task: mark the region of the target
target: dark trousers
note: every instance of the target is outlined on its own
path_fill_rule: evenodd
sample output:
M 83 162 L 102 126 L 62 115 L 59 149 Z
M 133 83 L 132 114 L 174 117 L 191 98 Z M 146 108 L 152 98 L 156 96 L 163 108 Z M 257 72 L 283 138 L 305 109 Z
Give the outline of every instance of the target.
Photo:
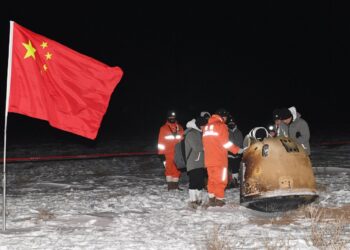
M 199 169 L 194 169 L 189 171 L 188 173 L 189 179 L 189 189 L 195 189 L 202 190 L 204 187 L 204 182 L 205 174 L 206 170 L 203 168 L 197 168 Z
M 229 156 L 228 161 L 229 170 L 234 174 L 237 173 L 239 173 L 240 164 L 241 160 L 241 157 L 234 158 L 230 158 Z

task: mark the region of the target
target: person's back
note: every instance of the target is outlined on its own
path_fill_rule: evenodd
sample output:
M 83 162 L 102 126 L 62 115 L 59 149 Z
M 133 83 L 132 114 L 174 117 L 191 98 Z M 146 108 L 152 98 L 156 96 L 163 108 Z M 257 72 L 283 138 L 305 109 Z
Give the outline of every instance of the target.
M 228 154 L 227 150 L 235 154 L 244 151 L 232 143 L 229 139 L 228 129 L 225 123 L 228 115 L 227 111 L 223 109 L 218 109 L 215 113 L 209 120 L 207 125 L 205 127 L 203 134 L 203 143 L 205 155 L 205 166 L 207 167 L 208 177 L 208 186 L 209 206 L 223 206 L 225 203 L 224 199 L 225 188 L 227 184 Z
M 203 135 L 203 143 L 205 150 L 205 166 L 214 165 L 218 165 L 227 166 L 227 160 L 228 150 L 233 144 L 229 139 L 228 129 L 225 123 L 220 116 L 214 114 L 209 120 L 205 128 Z M 234 151 L 238 151 L 238 147 L 236 147 Z
M 187 128 L 185 132 L 185 147 L 187 163 L 186 162 L 187 173 L 189 177 L 189 191 L 190 205 L 194 208 L 201 204 L 202 200 L 202 190 L 204 187 L 205 170 L 204 159 L 204 152 L 202 140 L 202 128 L 207 124 L 207 120 L 203 117 L 199 117 L 192 120 L 187 123 Z
M 188 123 L 187 124 L 186 134 L 185 141 L 185 149 L 187 158 L 187 162 L 186 167 L 187 167 L 187 171 L 190 171 L 197 168 L 203 168 L 204 166 L 204 155 L 202 139 L 202 131 L 197 126 L 195 123 L 199 121 L 198 117 L 197 119 L 193 121 L 193 120 Z

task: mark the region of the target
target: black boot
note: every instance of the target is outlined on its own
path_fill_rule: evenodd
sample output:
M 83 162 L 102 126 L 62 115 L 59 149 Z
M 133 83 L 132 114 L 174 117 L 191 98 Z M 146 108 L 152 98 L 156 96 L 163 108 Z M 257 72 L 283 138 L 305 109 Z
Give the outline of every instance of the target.
M 174 182 L 174 189 L 181 190 L 183 190 L 179 187 L 179 183 L 178 182 Z
M 221 207 L 225 205 L 225 203 L 226 205 L 225 200 L 221 199 L 216 199 L 215 202 L 215 206 L 217 206 Z
M 175 189 L 174 187 L 174 183 L 172 182 L 167 182 L 168 190 L 169 191 Z

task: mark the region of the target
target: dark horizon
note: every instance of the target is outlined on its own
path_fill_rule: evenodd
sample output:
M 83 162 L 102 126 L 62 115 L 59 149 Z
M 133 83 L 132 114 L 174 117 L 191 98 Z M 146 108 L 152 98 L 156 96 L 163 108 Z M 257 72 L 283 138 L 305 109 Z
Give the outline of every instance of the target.
M 223 107 L 230 111 L 237 120 L 239 127 L 246 133 L 255 126 L 264 126 L 271 121 L 273 108 L 295 106 L 309 124 L 312 136 L 314 131 L 324 131 L 329 134 L 336 130 L 348 130 L 348 93 L 345 88 L 350 79 L 348 72 L 349 60 L 349 21 L 345 9 L 328 0 L 324 3 L 305 3 L 301 6 L 296 4 L 276 3 L 236 4 L 232 6 L 216 5 L 157 6 L 145 5 L 129 6 L 121 4 L 117 9 L 103 2 L 95 6 L 85 6 L 80 8 L 57 6 L 49 11 L 34 7 L 19 8 L 14 2 L 1 9 L 0 34 L 3 41 L 0 45 L 1 94 L 0 115 L 4 114 L 7 66 L 9 21 L 12 20 L 36 33 L 43 35 L 111 66 L 120 66 L 124 72 L 124 76 L 111 97 L 110 105 L 102 122 L 98 137 L 119 136 L 154 136 L 165 121 L 165 114 L 168 109 L 175 109 L 183 126 L 201 111 L 206 110 L 212 113 L 217 109 Z M 47 136 L 55 139 L 58 134 L 70 139 L 77 135 L 66 136 L 64 132 L 51 127 L 47 122 L 10 113 L 8 124 L 9 139 L 24 136 Z M 1 129 L 4 122 L 1 118 Z

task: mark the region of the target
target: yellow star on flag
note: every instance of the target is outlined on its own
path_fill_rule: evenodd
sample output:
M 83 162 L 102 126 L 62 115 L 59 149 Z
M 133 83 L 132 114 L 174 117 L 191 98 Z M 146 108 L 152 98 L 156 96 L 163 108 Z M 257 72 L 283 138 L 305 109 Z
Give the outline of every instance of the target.
M 47 71 L 48 67 L 45 63 L 43 66 L 44 71 Z
M 44 49 L 48 47 L 48 43 L 46 42 L 42 42 L 42 44 L 40 46 Z
M 52 58 L 52 54 L 49 52 L 48 52 L 45 54 L 46 60 L 51 60 Z
M 21 44 L 27 49 L 25 50 L 27 50 L 25 55 L 24 58 L 25 59 L 29 57 L 33 57 L 34 61 L 35 59 L 35 54 L 36 50 L 32 45 L 30 40 L 28 40 L 28 44 L 24 43 Z

